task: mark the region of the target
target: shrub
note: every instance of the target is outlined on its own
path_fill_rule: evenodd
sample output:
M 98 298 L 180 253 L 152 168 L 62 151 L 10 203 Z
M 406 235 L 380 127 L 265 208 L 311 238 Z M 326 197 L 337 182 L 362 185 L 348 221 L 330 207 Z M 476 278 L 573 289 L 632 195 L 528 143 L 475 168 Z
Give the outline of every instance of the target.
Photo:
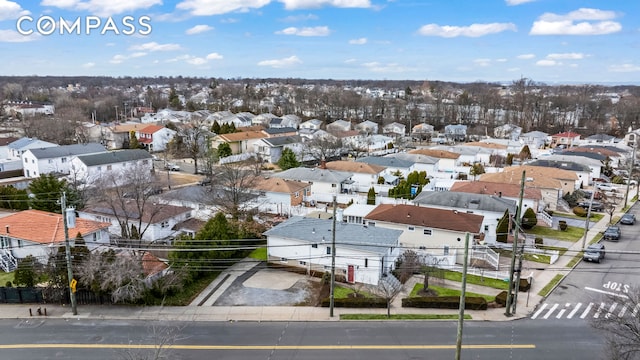
M 577 206 L 572 209 L 572 210 L 575 215 L 582 217 L 586 217 L 587 215 L 587 210 L 582 207 L 578 206 Z
M 418 297 L 402 298 L 402 307 L 430 308 L 459 309 L 459 302 L 460 298 L 457 296 L 439 296 L 435 297 Z M 465 309 L 472 310 L 487 310 L 487 303 L 485 299 L 481 297 L 465 297 Z
M 496 304 L 503 306 L 501 307 L 506 307 L 507 297 L 507 291 L 503 291 L 496 295 L 495 300 Z
M 543 245 L 544 241 L 542 237 L 537 237 L 534 239 L 534 243 L 537 245 Z
M 524 229 L 532 229 L 537 223 L 537 216 L 535 212 L 532 208 L 527 208 L 527 209 L 524 213 L 521 224 Z
M 5 285 L 5 287 L 11 288 L 12 287 L 12 283 L 11 281 L 7 281 Z
M 355 308 L 387 308 L 387 301 L 382 298 L 363 298 L 357 297 L 353 298 L 349 297 L 350 298 L 344 298 L 334 299 L 334 307 Z M 330 307 L 330 298 L 324 298 L 321 303 L 321 307 Z
M 568 227 L 567 222 L 563 220 L 560 220 L 558 224 L 558 226 L 559 230 L 564 231 L 566 231 Z

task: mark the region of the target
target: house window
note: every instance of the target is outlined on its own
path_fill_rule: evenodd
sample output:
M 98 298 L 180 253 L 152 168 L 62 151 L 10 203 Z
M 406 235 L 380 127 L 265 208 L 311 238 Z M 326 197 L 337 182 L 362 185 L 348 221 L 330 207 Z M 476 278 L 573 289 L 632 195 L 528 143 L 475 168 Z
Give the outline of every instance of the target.
M 19 239 L 18 242 L 18 248 L 22 248 L 23 246 L 23 240 Z
M 110 171 L 112 170 L 112 165 L 107 165 L 107 170 Z
M 414 231 L 415 229 L 415 227 L 413 226 L 408 226 L 408 231 Z
M 97 232 L 93 234 L 93 241 L 96 242 L 99 240 L 100 240 L 100 232 Z
M 318 248 L 318 244 L 312 244 L 311 247 L 314 248 Z
M 287 263 L 288 261 L 288 259 L 283 257 L 279 259 L 281 260 L 280 261 L 284 263 Z
M 167 221 L 163 221 L 161 224 L 161 228 L 164 228 L 169 226 Z
M 489 229 L 489 225 L 485 225 L 484 227 L 484 231 L 488 231 Z
M 364 267 L 367 268 L 368 266 L 368 258 L 365 258 L 364 261 Z
M 32 159 L 32 164 L 36 163 L 35 162 L 35 159 Z M 566 185 L 566 184 L 565 183 L 565 185 Z
M 366 225 L 373 227 L 375 227 L 375 222 L 371 222 L 371 221 Z
M 52 164 L 53 162 L 52 158 L 51 160 L 50 158 L 48 161 L 49 164 Z
M 147 163 L 148 165 L 148 160 L 143 160 L 142 163 L 146 165 Z
M 445 257 L 447 255 L 449 255 L 449 246 L 445 245 L 444 248 L 444 253 Z
M 102 167 L 100 166 L 98 166 L 97 169 L 98 172 L 101 172 L 102 171 Z
M 68 160 L 67 159 L 66 157 L 62 157 L 61 160 L 62 163 L 64 163 Z
M 299 196 L 299 192 L 295 192 L 294 194 L 295 198 L 298 198 Z
M 307 263 L 304 261 L 299 261 L 299 264 L 305 266 Z
M 326 248 L 326 253 L 327 255 L 331 255 L 331 248 L 332 247 L 328 246 Z
M 424 229 L 423 232 L 424 235 L 430 235 L 428 236 L 432 235 L 432 230 L 430 229 Z
M 333 189 L 334 188 L 338 185 L 336 184 L 333 184 L 331 185 Z
M 26 158 L 24 158 L 24 162 L 27 163 L 28 163 L 28 159 Z
M 0 238 L 0 248 L 9 248 L 10 246 L 10 240 L 8 237 L 2 236 Z

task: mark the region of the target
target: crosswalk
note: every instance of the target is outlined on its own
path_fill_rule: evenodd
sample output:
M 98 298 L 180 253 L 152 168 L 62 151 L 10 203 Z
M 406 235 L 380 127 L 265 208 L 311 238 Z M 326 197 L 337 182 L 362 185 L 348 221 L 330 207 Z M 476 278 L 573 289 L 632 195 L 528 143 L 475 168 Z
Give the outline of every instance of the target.
M 619 302 L 608 303 L 604 302 L 591 302 L 587 304 L 579 303 L 553 304 L 543 303 L 535 312 L 531 317 L 531 319 L 583 319 L 592 318 L 597 319 L 601 317 L 609 318 L 611 316 L 617 316 L 621 318 L 625 316 L 637 317 L 640 311 L 640 304 L 630 304 Z

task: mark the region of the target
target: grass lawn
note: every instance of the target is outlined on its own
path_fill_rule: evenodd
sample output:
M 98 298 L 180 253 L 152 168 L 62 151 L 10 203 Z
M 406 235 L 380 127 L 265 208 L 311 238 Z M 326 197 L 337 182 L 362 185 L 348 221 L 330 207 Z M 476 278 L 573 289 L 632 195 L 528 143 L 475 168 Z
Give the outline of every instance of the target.
M 560 217 L 573 219 L 582 220 L 586 220 L 586 215 L 583 217 L 576 215 L 572 213 L 563 213 L 555 212 L 554 215 Z M 605 215 L 600 213 L 593 213 L 592 211 L 591 216 L 591 221 L 596 222 L 600 221 Z
M 545 286 L 545 287 L 538 292 L 538 295 L 545 297 L 546 297 L 553 288 L 563 279 L 564 275 L 558 274 Z
M 4 287 L 6 285 L 7 281 L 11 281 L 13 286 L 14 274 L 14 272 L 7 273 L 5 272 L 0 272 L 0 287 Z
M 267 251 L 266 247 L 259 247 L 251 252 L 249 255 L 249 257 L 262 261 L 266 261 L 267 259 Z
M 528 234 L 537 236 L 545 238 L 545 237 L 550 238 L 566 241 L 576 242 L 582 238 L 584 234 L 584 229 L 580 227 L 568 226 L 567 230 L 565 231 L 539 226 L 537 226 L 525 232 Z
M 428 288 L 436 292 L 437 292 L 438 296 L 460 296 L 461 290 L 440 287 L 438 286 L 430 285 Z M 466 291 L 465 296 L 474 297 L 480 297 L 485 298 L 486 302 L 491 302 L 495 300 L 495 296 L 491 295 L 480 294 Z M 420 283 L 416 283 L 410 294 L 410 297 L 414 297 L 418 296 L 418 292 L 422 290 L 424 286 Z
M 341 299 L 348 298 L 350 294 L 354 293 L 356 292 L 352 289 L 347 287 L 338 286 L 334 286 L 334 298 L 337 299 Z M 361 291 L 357 292 L 367 298 L 372 298 L 376 297 L 376 296 L 370 293 L 363 291 Z
M 467 283 L 470 284 L 480 285 L 502 290 L 508 290 L 508 283 L 502 279 L 498 279 L 483 277 L 477 275 L 467 274 Z M 462 274 L 458 272 L 450 271 L 445 271 L 444 274 L 445 279 L 453 281 L 462 282 Z
M 340 320 L 456 320 L 459 318 L 457 314 L 445 315 L 447 314 L 391 314 L 390 318 L 385 314 L 340 314 Z M 465 314 L 464 317 L 465 320 L 470 320 L 473 318 L 469 315 Z
M 573 268 L 583 257 L 583 253 L 581 252 L 580 252 L 572 258 L 567 264 L 566 267 L 569 268 Z

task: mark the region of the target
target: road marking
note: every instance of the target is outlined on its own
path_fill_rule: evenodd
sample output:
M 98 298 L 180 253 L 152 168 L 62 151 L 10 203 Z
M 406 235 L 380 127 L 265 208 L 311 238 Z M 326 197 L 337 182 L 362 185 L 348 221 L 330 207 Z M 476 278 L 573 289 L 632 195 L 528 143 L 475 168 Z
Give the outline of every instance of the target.
M 531 318 L 532 319 L 536 319 L 540 314 L 541 313 L 542 313 L 547 306 L 547 305 L 545 302 L 540 309 L 535 313 L 534 314 Z
M 625 313 L 627 309 L 627 304 L 623 304 L 625 305 L 623 307 L 618 315 L 618 317 L 622 318 Z
M 638 303 L 634 308 L 633 312 L 632 313 L 632 317 L 636 317 L 637 314 L 640 309 L 640 303 Z
M 584 319 L 590 311 L 593 305 L 593 303 L 589 303 L 589 304 L 585 310 L 580 317 L 582 319 Z
M 291 350 L 378 350 L 382 349 L 395 350 L 412 350 L 416 349 L 441 350 L 445 350 L 456 349 L 456 345 L 318 345 L 296 346 L 270 345 L 202 345 L 166 345 L 163 347 L 167 349 L 186 350 Z M 0 349 L 57 349 L 61 348 L 78 349 L 157 349 L 157 345 L 151 344 L 53 344 L 12 344 L 8 345 L 0 345 Z M 536 349 L 536 344 L 474 344 L 470 345 L 462 345 L 461 347 L 465 349 Z
M 596 292 L 608 295 L 622 298 L 627 299 L 629 299 L 629 297 L 625 295 L 616 293 L 593 288 L 589 287 L 586 287 L 583 289 Z
M 580 308 L 581 308 L 582 304 L 583 303 L 577 303 L 575 308 L 571 311 L 567 317 L 567 319 L 571 319 Z
M 605 315 L 605 319 L 608 319 L 611 315 L 615 309 L 617 307 L 618 303 L 613 303 L 606 314 Z
M 604 308 L 606 304 L 605 303 L 601 303 L 595 314 L 594 313 L 594 318 L 599 318 L 600 314 Z
M 543 319 L 548 319 L 548 318 L 555 310 L 558 306 L 558 304 L 554 304 L 545 315 L 544 317 L 543 315 Z
M 565 308 L 561 309 L 556 317 L 558 319 L 560 319 L 565 312 L 567 307 L 570 307 L 571 305 L 570 303 L 566 303 L 565 306 Z

